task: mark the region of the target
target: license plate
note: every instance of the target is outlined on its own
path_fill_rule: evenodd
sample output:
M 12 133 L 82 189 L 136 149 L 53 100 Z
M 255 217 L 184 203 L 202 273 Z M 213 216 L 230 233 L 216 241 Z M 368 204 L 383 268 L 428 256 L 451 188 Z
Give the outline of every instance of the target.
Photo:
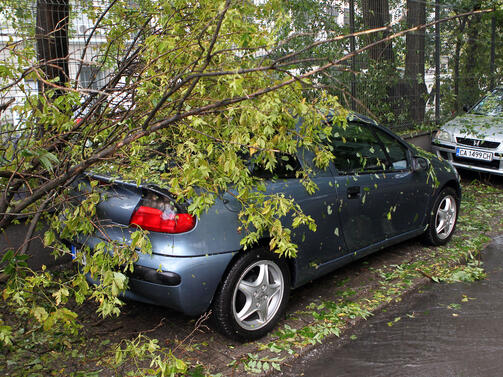
M 456 155 L 457 157 L 468 158 L 487 161 L 492 161 L 493 159 L 493 155 L 491 152 L 487 152 L 478 150 L 461 148 L 457 147 L 459 148 L 456 148 Z

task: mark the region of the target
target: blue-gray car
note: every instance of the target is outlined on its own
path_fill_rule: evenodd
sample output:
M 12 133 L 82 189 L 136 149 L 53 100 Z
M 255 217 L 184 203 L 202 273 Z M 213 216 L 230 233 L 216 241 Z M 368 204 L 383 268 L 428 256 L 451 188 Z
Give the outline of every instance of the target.
M 228 337 L 241 341 L 256 339 L 263 336 L 273 328 L 284 313 L 291 290 L 346 264 L 381 249 L 420 235 L 430 244 L 439 245 L 448 242 L 455 229 L 461 197 L 459 175 L 449 163 L 415 148 L 385 128 L 364 117 L 349 119 L 347 129 L 337 128 L 330 141 L 335 157 L 326 170 L 315 170 L 314 181 L 319 189 L 310 195 L 295 174 L 295 170 L 307 165 L 313 168 L 312 152 L 300 150 L 297 155 L 280 159 L 275 171 L 268 175 L 262 171 L 267 193 L 282 193 L 295 199 L 305 213 L 313 218 L 318 226 L 315 232 L 302 227 L 292 230 L 292 238 L 298 245 L 298 258 L 287 259 L 269 251 L 267 238 L 244 252 L 240 244 L 243 234 L 238 232 L 240 206 L 230 193 L 223 193 L 210 210 L 196 218 L 173 200 L 168 192 L 154 185 L 141 185 L 111 180 L 106 196 L 98 205 L 96 214 L 113 226 L 107 228 L 107 238 L 115 241 L 130 242 L 130 234 L 140 227 L 149 231 L 153 254 L 140 253 L 133 272 L 129 277 L 129 290 L 124 294 L 127 298 L 171 308 L 194 317 L 211 309 L 216 329 Z M 99 232 L 90 237 L 75 237 L 71 247 L 77 251 L 84 243 L 91 248 L 105 239 Z M 108 177 L 95 177 L 106 182 Z

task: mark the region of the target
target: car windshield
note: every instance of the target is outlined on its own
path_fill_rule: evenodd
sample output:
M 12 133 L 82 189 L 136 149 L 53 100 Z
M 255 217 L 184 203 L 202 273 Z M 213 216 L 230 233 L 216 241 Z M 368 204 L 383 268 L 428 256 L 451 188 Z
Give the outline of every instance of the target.
M 503 116 L 503 90 L 495 90 L 479 102 L 470 112 L 476 114 L 494 116 Z

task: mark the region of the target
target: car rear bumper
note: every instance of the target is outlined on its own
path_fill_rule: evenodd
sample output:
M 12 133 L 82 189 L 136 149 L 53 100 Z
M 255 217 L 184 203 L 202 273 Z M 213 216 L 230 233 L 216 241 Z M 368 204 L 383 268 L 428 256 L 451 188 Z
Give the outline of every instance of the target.
M 204 256 L 190 257 L 177 257 L 154 254 L 145 254 L 139 253 L 139 259 L 134 265 L 138 267 L 136 271 L 129 275 L 129 289 L 122 294 L 123 297 L 137 301 L 167 307 L 181 312 L 190 316 L 197 316 L 207 311 L 225 271 L 235 253 L 208 254 Z M 87 279 L 93 284 L 99 284 L 99 281 L 88 274 Z M 86 242 L 92 247 L 93 242 Z
M 484 161 L 473 159 L 457 157 L 456 154 L 456 144 L 452 143 L 451 145 L 436 143 L 432 143 L 432 151 L 439 157 L 449 162 L 457 168 L 465 169 L 482 172 L 499 175 L 503 175 L 503 154 L 496 152 L 493 150 L 487 150 L 493 153 L 493 161 Z

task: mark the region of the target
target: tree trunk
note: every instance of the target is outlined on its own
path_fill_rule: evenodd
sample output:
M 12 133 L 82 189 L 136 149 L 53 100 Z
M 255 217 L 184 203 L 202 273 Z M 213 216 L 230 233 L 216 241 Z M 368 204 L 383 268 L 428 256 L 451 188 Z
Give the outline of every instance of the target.
M 57 80 L 57 85 L 62 86 L 69 81 L 68 56 L 68 33 L 69 11 L 69 0 L 37 0 L 36 39 L 38 60 L 46 80 Z M 38 84 L 40 93 L 45 93 L 49 86 L 40 80 Z M 57 89 L 56 96 L 60 95 L 63 92 Z
M 368 58 L 369 67 L 374 67 L 377 76 L 373 78 L 382 81 L 382 88 L 386 94 L 385 99 L 381 93 L 381 103 L 389 103 L 391 112 L 395 120 L 403 110 L 403 104 L 404 88 L 396 71 L 394 65 L 394 55 L 391 41 L 387 41 L 372 46 L 368 51 Z M 364 30 L 370 30 L 384 27 L 390 25 L 389 0 L 362 0 L 362 7 Z M 364 42 L 370 44 L 381 41 L 390 35 L 390 30 L 369 34 Z M 390 120 L 388 110 L 385 110 L 386 114 L 382 114 L 385 119 Z
M 482 19 L 480 13 L 470 16 L 467 22 L 465 55 L 463 71 L 463 89 L 460 94 L 461 100 L 463 104 L 472 104 L 480 97 L 479 89 L 477 68 L 480 60 L 480 53 L 479 51 L 480 45 L 479 41 L 481 24 Z M 477 2 L 472 9 L 477 10 L 481 8 L 480 2 Z
M 466 18 L 461 18 L 463 19 L 459 19 L 459 23 L 456 36 L 456 41 L 454 57 L 453 56 L 454 61 L 453 76 L 454 86 L 455 106 L 454 113 L 457 113 L 462 107 L 462 103 L 461 105 L 459 97 L 460 77 L 460 57 L 461 49 L 463 42 L 463 38 L 462 38 L 466 23 Z
M 493 13 L 493 15 L 491 19 L 491 42 L 490 63 L 490 88 L 491 90 L 495 88 L 496 64 L 495 66 L 496 33 L 496 17 Z
M 416 123 L 422 123 L 424 119 L 426 102 L 425 97 L 427 91 L 425 83 L 425 30 L 423 29 L 406 34 L 405 78 L 408 90 L 408 96 L 410 103 L 409 114 L 410 120 Z M 407 0 L 407 20 L 408 28 L 426 24 L 426 3 L 413 0 Z
M 389 5 L 388 0 L 362 0 L 363 19 L 365 30 L 373 29 L 389 25 L 390 23 Z M 369 51 L 369 57 L 375 61 L 392 61 L 393 59 L 392 43 L 391 41 L 379 44 L 373 47 Z M 380 33 L 374 33 L 369 36 L 368 43 L 372 43 L 388 36 L 389 32 L 388 31 Z

